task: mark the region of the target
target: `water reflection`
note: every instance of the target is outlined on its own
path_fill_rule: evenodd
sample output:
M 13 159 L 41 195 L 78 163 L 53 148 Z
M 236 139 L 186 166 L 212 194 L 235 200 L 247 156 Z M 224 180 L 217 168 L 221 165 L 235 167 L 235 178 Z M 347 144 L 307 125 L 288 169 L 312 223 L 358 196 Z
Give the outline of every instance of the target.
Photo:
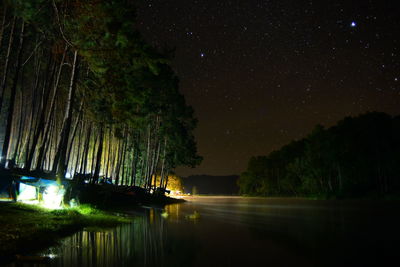
M 194 247 L 187 244 L 182 244 L 170 236 L 167 239 L 166 219 L 162 217 L 159 209 L 150 208 L 145 210 L 144 214 L 136 215 L 133 223 L 120 226 L 114 229 L 99 231 L 84 231 L 77 233 L 70 237 L 64 239 L 60 245 L 45 251 L 42 255 L 56 255 L 56 257 L 50 261 L 51 266 L 179 266 L 190 263 L 186 255 L 193 254 Z M 176 220 L 179 216 L 179 206 L 167 207 L 168 214 L 171 214 L 169 220 Z
M 135 212 L 134 223 L 103 231 L 83 231 L 65 239 L 61 245 L 44 251 L 42 255 L 57 255 L 50 262 L 50 266 L 274 266 L 384 266 L 397 258 L 397 252 L 400 239 L 400 221 L 398 216 L 399 204 L 386 202 L 358 202 L 316 201 L 289 199 L 221 198 L 190 198 L 191 202 L 167 206 L 163 209 L 146 207 L 139 213 Z

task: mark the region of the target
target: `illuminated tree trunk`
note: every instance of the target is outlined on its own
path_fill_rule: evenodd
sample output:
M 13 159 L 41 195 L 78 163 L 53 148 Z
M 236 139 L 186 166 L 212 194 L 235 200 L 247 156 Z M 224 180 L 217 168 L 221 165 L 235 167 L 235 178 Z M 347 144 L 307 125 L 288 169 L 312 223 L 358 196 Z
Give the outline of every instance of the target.
M 82 139 L 83 139 L 82 135 L 83 135 L 84 122 L 82 119 L 81 124 L 78 137 L 78 142 L 76 154 L 76 158 L 74 170 L 74 175 L 78 173 L 79 173 L 79 164 L 81 155 L 82 143 Z
M 19 158 L 20 151 L 22 140 L 23 132 L 23 128 L 25 116 L 24 112 L 23 103 L 23 91 L 21 88 L 20 92 L 19 107 L 19 117 L 18 134 L 16 142 L 16 146 L 14 152 L 13 158 L 13 162 L 17 162 Z
M 49 78 L 45 80 L 43 87 L 43 91 L 41 103 L 40 117 L 38 119 L 37 126 L 34 132 L 34 134 L 27 161 L 25 165 L 25 170 L 30 170 L 36 149 L 39 139 L 43 132 L 45 120 L 46 110 L 50 86 L 54 78 L 55 70 L 55 65 L 52 64 L 51 56 L 50 55 L 46 73 L 48 73 L 50 69 L 52 69 L 51 74 Z M 50 66 L 53 65 L 53 67 Z
M 24 154 L 24 161 L 25 165 L 28 160 L 30 144 L 32 133 L 35 128 L 35 119 L 36 109 L 39 107 L 38 102 L 39 95 L 38 93 L 38 89 L 40 81 L 40 76 L 41 72 L 40 71 L 42 62 L 40 59 L 40 55 L 38 55 L 36 61 L 34 65 L 35 79 L 34 84 L 31 89 L 31 93 L 32 103 L 30 106 L 31 107 L 27 106 L 27 110 L 29 107 L 29 115 L 27 119 L 27 124 L 24 130 L 25 135 L 24 138 L 24 145 L 22 150 Z M 30 130 L 25 130 L 25 129 L 29 129 Z
M 169 170 L 167 169 L 165 177 L 164 181 L 165 179 L 165 183 L 163 188 L 166 189 L 168 185 L 168 179 L 169 181 L 168 173 L 169 175 Z
M 154 185 L 153 185 L 156 190 L 157 187 L 157 181 L 156 176 L 158 163 L 159 161 L 160 150 L 161 146 L 159 141 L 158 143 L 157 147 L 157 151 L 153 166 L 152 172 L 152 176 L 154 176 Z
M 91 177 L 91 179 L 92 181 L 93 177 L 95 169 L 94 165 L 95 163 L 96 148 L 99 135 L 98 134 L 96 135 L 95 133 L 94 137 L 94 141 L 92 147 L 91 145 L 92 149 L 92 155 L 90 171 Z
M 118 151 L 115 162 L 115 169 L 114 173 L 115 175 L 115 185 L 119 185 L 120 179 L 120 163 L 122 156 L 122 152 L 124 143 L 119 139 L 118 142 Z
M 159 187 L 162 188 L 163 186 L 164 179 L 165 163 L 166 153 L 167 139 L 168 138 L 164 137 L 164 141 L 163 156 L 161 166 L 160 183 Z
M 139 147 L 140 135 L 140 131 L 134 138 L 133 143 L 134 141 L 133 148 L 133 154 L 132 167 L 132 171 L 131 186 L 136 186 L 136 180 L 138 163 L 139 153 Z
M 77 130 L 78 126 L 82 113 L 83 100 L 81 100 L 81 102 L 78 113 L 73 129 L 71 139 L 69 143 L 69 146 L 67 151 L 67 155 L 66 166 L 68 166 L 70 162 L 71 155 L 73 148 L 73 146 Z
M 14 107 L 16 95 L 18 81 L 20 72 L 23 46 L 24 42 L 24 33 L 25 25 L 22 21 L 19 43 L 18 47 L 16 64 L 16 68 L 12 85 L 11 90 L 10 103 L 9 103 L 7 120 L 6 121 L 6 125 L 4 141 L 2 151 L 1 167 L 5 167 L 6 160 L 8 155 L 8 151 L 10 143 L 10 138 L 12 123 L 13 123 Z
M 98 146 L 96 158 L 95 169 L 92 182 L 95 184 L 99 183 L 98 182 L 100 172 L 102 155 L 104 139 L 104 127 L 102 124 L 100 127 L 100 138 Z
M 150 142 L 151 138 L 150 133 L 151 133 L 150 124 L 148 125 L 147 138 L 147 147 L 145 167 L 145 173 L 144 177 L 145 183 L 145 188 L 148 189 L 149 189 L 149 173 L 150 163 L 149 165 L 150 157 Z
M 47 167 L 45 167 L 45 162 L 43 161 L 41 168 L 42 169 L 51 170 L 52 159 L 54 159 L 54 155 L 55 146 L 57 145 L 58 141 L 57 134 L 58 130 L 57 125 L 57 120 L 55 116 L 51 116 L 50 127 L 50 131 L 47 144 L 45 147 L 44 156 L 45 154 L 45 159 Z
M 70 131 L 72 118 L 72 109 L 75 99 L 76 84 L 77 80 L 78 72 L 79 59 L 77 50 L 75 50 L 74 53 L 70 83 L 69 87 L 69 91 L 65 113 L 65 116 L 63 124 L 59 142 L 53 165 L 53 172 L 57 172 L 57 173 L 60 178 L 64 178 L 65 171 L 66 165 L 65 167 L 66 154 L 68 139 Z
M 106 170 L 105 175 L 106 177 L 110 177 L 112 175 L 109 175 L 110 160 L 111 156 L 111 152 L 112 138 L 112 127 L 110 126 L 108 142 L 108 150 L 107 157 Z
M 53 89 L 53 93 L 52 98 L 50 104 L 50 106 L 43 132 L 44 130 L 43 138 L 38 150 L 38 156 L 37 163 L 35 169 L 41 169 L 40 165 L 41 166 L 43 166 L 43 162 L 45 154 L 45 147 L 48 140 L 49 133 L 52 117 L 55 116 L 55 106 L 57 94 L 58 92 L 59 84 L 63 67 L 65 60 L 66 55 L 68 48 L 66 44 L 58 70 L 57 75 Z
M 0 113 L 2 110 L 3 100 L 6 88 L 8 75 L 9 69 L 9 64 L 11 51 L 14 38 L 15 29 L 16 17 L 14 17 L 12 23 L 11 27 L 9 40 L 7 50 L 5 57 L 5 60 L 3 74 L 1 86 L 0 105 Z M 5 160 L 3 156 L 1 161 Z
M 118 170 L 120 177 L 120 185 L 124 185 L 124 160 L 125 154 L 126 142 L 125 140 L 127 139 L 124 139 L 123 145 L 121 153 L 121 160 L 119 162 L 119 166 Z
M 151 165 L 149 173 L 150 179 L 150 188 L 154 187 L 155 190 L 156 186 L 156 181 L 155 172 L 157 167 L 159 154 L 160 150 L 158 138 L 159 118 L 157 115 L 154 130 L 153 139 L 152 156 L 151 161 Z
M 105 177 L 107 176 L 106 172 L 106 168 L 107 158 L 106 152 L 108 148 L 107 147 L 108 141 L 107 143 L 107 138 L 106 129 L 104 129 L 106 126 L 103 125 L 103 144 L 102 152 L 103 154 L 101 158 L 100 165 L 100 167 L 99 174 L 102 170 L 103 172 L 103 176 Z M 100 178 L 100 175 L 99 176 Z
M 80 173 L 82 174 L 86 174 L 87 168 L 88 158 L 90 141 L 92 130 L 91 124 L 90 123 L 87 131 L 87 135 L 85 139 L 85 143 L 84 148 L 82 155 L 82 159 L 80 169 Z

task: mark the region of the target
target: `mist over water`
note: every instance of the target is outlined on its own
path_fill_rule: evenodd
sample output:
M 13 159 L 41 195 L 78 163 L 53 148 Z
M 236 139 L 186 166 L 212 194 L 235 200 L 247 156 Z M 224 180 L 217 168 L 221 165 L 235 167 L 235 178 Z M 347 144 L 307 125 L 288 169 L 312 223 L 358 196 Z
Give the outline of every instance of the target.
M 379 201 L 320 201 L 276 198 L 276 199 L 228 197 L 190 197 L 187 203 L 170 205 L 163 209 L 146 207 L 140 212 L 133 212 L 136 216 L 133 223 L 102 231 L 83 231 L 63 240 L 61 245 L 46 250 L 41 254 L 54 256 L 50 263 L 53 266 L 379 266 L 388 266 L 391 261 L 396 260 L 400 238 L 399 204 L 395 202 Z M 195 211 L 201 215 L 194 217 Z

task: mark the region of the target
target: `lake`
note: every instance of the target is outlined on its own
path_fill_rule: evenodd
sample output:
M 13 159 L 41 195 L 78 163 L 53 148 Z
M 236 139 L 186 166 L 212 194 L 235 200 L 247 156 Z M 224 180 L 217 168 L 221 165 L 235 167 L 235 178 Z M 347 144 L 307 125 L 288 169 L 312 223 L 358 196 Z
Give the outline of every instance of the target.
M 64 239 L 60 245 L 46 250 L 41 254 L 52 256 L 51 266 L 392 266 L 391 261 L 397 262 L 400 245 L 400 222 L 398 214 L 400 210 L 398 202 L 378 201 L 322 201 L 299 199 L 268 198 L 216 197 L 188 197 L 186 203 L 170 205 L 163 208 L 146 207 L 130 212 L 135 216 L 134 223 L 103 231 L 83 231 Z

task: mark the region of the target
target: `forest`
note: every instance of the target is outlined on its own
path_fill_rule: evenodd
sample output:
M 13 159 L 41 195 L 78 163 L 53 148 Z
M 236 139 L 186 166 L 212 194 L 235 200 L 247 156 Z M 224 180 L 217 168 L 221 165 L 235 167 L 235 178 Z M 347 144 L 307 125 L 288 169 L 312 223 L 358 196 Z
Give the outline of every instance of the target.
M 249 160 L 247 170 L 242 173 L 238 181 L 241 194 L 264 196 L 299 196 L 329 198 L 368 197 L 394 196 L 400 194 L 400 116 L 391 116 L 385 113 L 372 112 L 356 117 L 347 117 L 340 121 L 335 126 L 328 128 L 318 125 L 307 137 L 292 142 L 266 156 L 253 157 Z
M 141 187 L 149 191 L 158 187 L 166 189 L 169 175 L 177 166 L 196 166 L 202 159 L 197 153 L 193 131 L 197 124 L 192 107 L 186 104 L 184 96 L 179 92 L 179 81 L 170 63 L 173 56 L 173 50 L 156 48 L 145 42 L 137 28 L 135 1 L 111 0 L 2 0 L 0 6 L 0 93 L 1 127 L 0 132 L 1 156 L 0 167 L 3 171 L 18 170 L 30 174 L 50 174 L 59 179 L 83 177 L 89 184 L 108 183 L 119 185 Z

